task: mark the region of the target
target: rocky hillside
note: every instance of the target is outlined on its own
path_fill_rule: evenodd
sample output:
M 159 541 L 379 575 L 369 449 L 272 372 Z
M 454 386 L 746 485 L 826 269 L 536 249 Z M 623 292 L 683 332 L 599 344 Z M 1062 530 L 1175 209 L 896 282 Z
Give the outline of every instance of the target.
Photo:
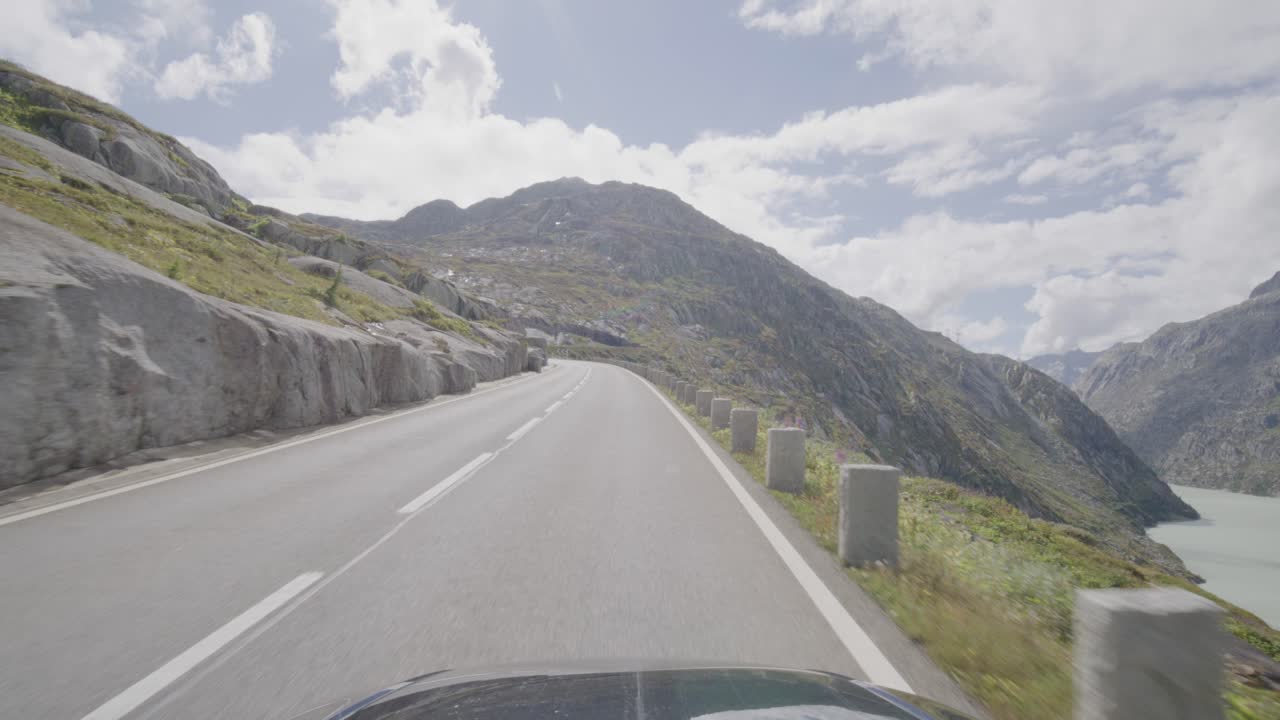
M 1069 387 L 1073 386 L 1077 381 L 1102 354 L 1101 352 L 1089 352 L 1077 349 L 1065 353 L 1041 355 L 1025 360 L 1027 364 L 1048 375 L 1059 382 Z
M 1081 397 L 1113 426 L 1119 434 L 1169 482 L 1267 495 L 1280 495 L 1280 277 L 1278 273 L 1251 293 L 1247 301 L 1192 322 L 1167 325 L 1140 343 L 1127 343 L 1108 350 L 1076 384 Z
M 541 351 L 529 349 L 523 336 L 500 329 L 491 318 L 496 308 L 384 250 L 269 208 L 253 206 L 231 191 L 215 171 L 170 137 L 151 131 L 112 107 L 0 62 L 0 408 L 0 488 L 103 462 L 129 452 L 262 428 L 296 427 L 337 420 L 382 405 L 421 400 L 541 366 Z
M 1077 525 L 1137 556 L 1162 556 L 1137 530 L 1157 520 L 1195 516 L 1127 446 L 1067 389 L 1036 370 L 1007 358 L 974 354 L 935 333 L 921 331 L 892 310 L 867 298 L 852 298 L 816 280 L 771 249 L 724 228 L 666 191 L 618 183 L 595 185 L 568 178 L 462 208 L 441 200 L 419 207 L 398 220 L 366 223 L 314 215 L 304 219 L 406 248 L 419 262 L 449 273 L 461 288 L 492 298 L 510 313 L 509 325 L 541 330 L 557 339 L 556 351 L 567 355 L 627 357 L 660 365 L 728 392 L 780 410 L 815 432 L 919 474 L 941 477 L 1003 497 L 1030 514 Z

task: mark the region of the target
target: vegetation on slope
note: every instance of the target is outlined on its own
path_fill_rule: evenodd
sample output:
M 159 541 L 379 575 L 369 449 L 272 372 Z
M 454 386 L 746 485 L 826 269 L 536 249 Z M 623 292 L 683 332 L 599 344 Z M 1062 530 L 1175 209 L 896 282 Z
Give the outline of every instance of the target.
M 413 316 L 440 329 L 470 334 L 469 324 L 443 315 L 425 299 L 412 309 L 393 309 L 330 279 L 308 274 L 283 261 L 284 255 L 296 253 L 260 243 L 228 229 L 211 224 L 188 223 L 131 198 L 65 174 L 38 153 L 0 137 L 0 155 L 60 177 L 57 182 L 0 170 L 0 202 L 93 242 L 185 284 L 202 293 L 243 304 L 330 324 L 340 324 L 324 307 L 327 292 L 332 298 L 334 307 L 355 321 L 367 323 Z
M 1030 518 L 1005 501 L 934 479 L 905 477 L 900 498 L 900 571 L 849 569 L 850 576 L 882 605 L 895 621 L 998 720 L 1072 717 L 1071 649 L 1074 594 L 1077 589 L 1126 588 L 1172 584 L 1209 598 L 1226 609 L 1226 626 L 1235 637 L 1280 663 L 1280 634 L 1253 615 L 1153 566 L 1136 564 L 1114 554 L 1076 527 Z M 805 491 L 798 495 L 772 493 L 829 552 L 837 551 L 838 465 L 848 462 L 867 462 L 867 458 L 829 442 L 811 440 L 807 443 Z M 1224 702 L 1231 720 L 1280 719 L 1280 692 L 1266 689 L 1235 664 Z M 755 453 L 734 453 L 739 463 L 763 484 L 767 427 L 795 423 L 795 418 L 777 414 L 761 420 Z M 683 403 L 683 410 L 706 429 L 708 420 Z M 730 448 L 729 430 L 711 433 L 722 446 Z

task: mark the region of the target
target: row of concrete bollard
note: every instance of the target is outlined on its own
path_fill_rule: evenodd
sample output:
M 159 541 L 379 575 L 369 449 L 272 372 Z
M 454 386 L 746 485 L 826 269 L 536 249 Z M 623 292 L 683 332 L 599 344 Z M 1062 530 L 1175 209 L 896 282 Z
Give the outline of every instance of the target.
M 1218 604 L 1176 587 L 1130 590 L 1093 590 L 1077 592 L 1074 620 L 1075 720 L 1218 720 L 1223 718 L 1223 656 L 1227 643 Z M 838 556 L 844 564 L 859 567 L 877 565 L 898 568 L 898 510 L 901 472 L 897 468 L 881 465 L 841 464 L 838 479 Z M 669 391 L 681 404 L 692 405 L 699 416 L 709 417 L 712 431 L 730 428 L 733 452 L 755 453 L 758 424 L 757 410 L 731 407 L 733 402 L 666 372 L 623 361 L 621 365 Z M 784 492 L 801 493 L 805 489 L 805 431 L 799 428 L 770 428 L 766 434 L 766 487 Z

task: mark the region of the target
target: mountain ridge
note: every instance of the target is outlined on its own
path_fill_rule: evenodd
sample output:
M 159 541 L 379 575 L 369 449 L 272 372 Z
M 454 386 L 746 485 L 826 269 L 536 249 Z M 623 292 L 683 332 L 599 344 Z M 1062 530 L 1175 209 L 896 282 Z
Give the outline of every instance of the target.
M 1133 529 L 1159 520 L 1195 516 L 1109 428 L 1063 386 L 1035 369 L 1010 359 L 974 354 L 936 334 L 917 329 L 895 311 L 870 299 L 852 297 L 811 276 L 773 250 L 714 222 L 669 192 L 617 183 L 557 185 L 555 180 L 489 203 L 483 220 L 449 232 L 431 233 L 403 220 L 432 204 L 417 207 L 395 221 L 364 222 L 305 216 L 359 235 L 372 226 L 381 242 L 397 244 L 425 264 L 447 269 L 462 287 L 495 300 L 510 312 L 509 323 L 560 332 L 569 343 L 561 350 L 579 357 L 634 352 L 699 382 L 802 418 L 811 430 L 839 438 L 879 459 L 1005 497 L 1028 513 L 1108 533 L 1118 521 Z M 620 340 L 619 347 L 605 348 L 574 342 L 567 326 L 595 328 Z M 1110 518 L 1098 523 L 1087 518 L 1096 511 Z
M 1170 482 L 1269 495 L 1280 494 L 1280 277 L 1278 273 L 1256 287 L 1245 301 L 1192 321 L 1166 324 L 1145 340 L 1116 346 L 1102 355 L 1076 385 L 1080 396 L 1111 423 L 1122 437 Z

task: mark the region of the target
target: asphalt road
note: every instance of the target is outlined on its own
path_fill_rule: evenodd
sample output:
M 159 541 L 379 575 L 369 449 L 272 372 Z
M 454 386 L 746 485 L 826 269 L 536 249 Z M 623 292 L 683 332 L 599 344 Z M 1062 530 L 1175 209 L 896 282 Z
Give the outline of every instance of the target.
M 0 718 L 287 718 L 329 700 L 355 698 L 401 679 L 438 669 L 567 659 L 638 658 L 741 662 L 824 669 L 883 682 L 894 671 L 917 692 L 955 702 L 954 689 L 876 614 L 816 547 L 783 521 L 768 495 L 715 465 L 713 450 L 640 378 L 612 366 L 561 362 L 547 372 L 277 446 L 108 496 L 88 496 L 72 507 L 59 507 L 60 493 L 50 493 L 43 514 L 0 519 Z

